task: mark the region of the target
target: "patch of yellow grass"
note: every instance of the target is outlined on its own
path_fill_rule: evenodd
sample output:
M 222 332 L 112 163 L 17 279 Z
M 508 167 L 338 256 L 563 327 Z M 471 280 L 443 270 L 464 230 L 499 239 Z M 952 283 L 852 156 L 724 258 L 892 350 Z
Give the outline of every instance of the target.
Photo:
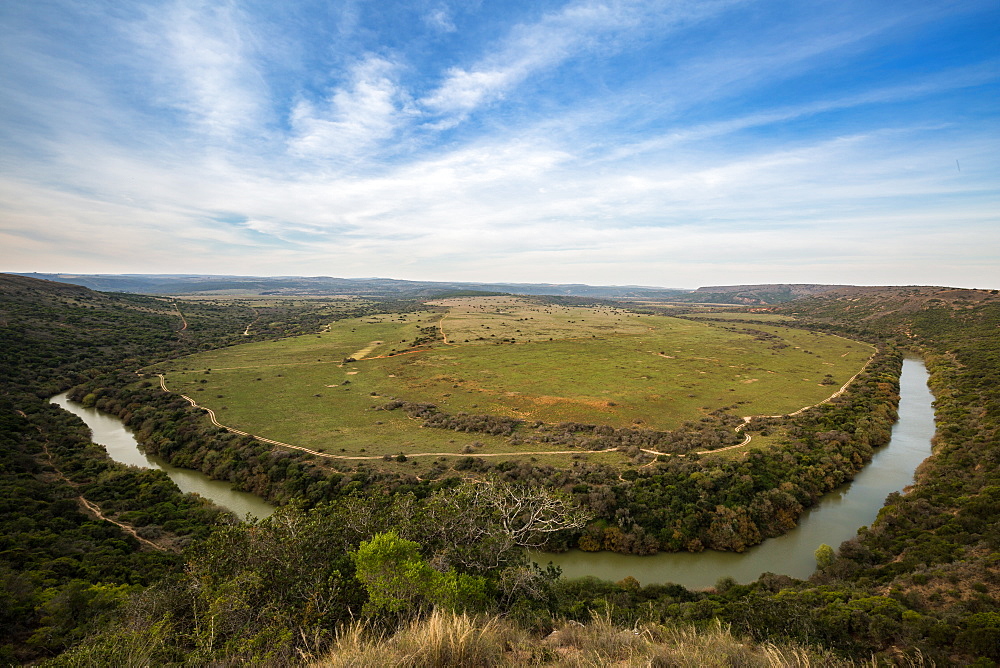
M 837 668 L 856 664 L 841 660 L 829 653 L 791 644 L 757 643 L 734 636 L 728 627 L 718 622 L 705 629 L 683 626 L 644 625 L 633 628 L 620 627 L 601 617 L 584 625 L 573 621 L 562 623 L 550 634 L 543 638 L 534 637 L 507 620 L 496 617 L 480 618 L 436 610 L 428 617 L 412 622 L 394 634 L 386 635 L 374 632 L 365 624 L 354 624 L 340 633 L 333 649 L 326 657 L 312 664 L 313 668 L 382 667 L 551 666 L 582 668 L 667 666 L 683 668 L 705 668 L 739 666 L 754 668 L 823 666 Z
M 360 360 L 364 358 L 373 352 L 377 347 L 384 342 L 380 340 L 376 340 L 370 342 L 368 346 L 356 352 L 351 355 L 355 360 Z

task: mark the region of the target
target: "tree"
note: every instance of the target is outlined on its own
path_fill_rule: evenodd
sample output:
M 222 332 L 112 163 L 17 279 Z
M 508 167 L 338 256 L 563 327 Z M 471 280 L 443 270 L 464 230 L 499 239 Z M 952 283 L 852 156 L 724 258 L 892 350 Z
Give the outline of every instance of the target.
M 432 599 L 438 573 L 432 569 L 420 555 L 418 543 L 400 538 L 394 531 L 375 535 L 371 540 L 362 542 L 353 556 L 356 570 L 355 575 L 365 588 L 369 599 L 365 606 L 365 613 L 372 614 L 381 612 L 400 613 L 419 605 L 423 599 Z
M 436 571 L 421 557 L 419 543 L 400 538 L 395 532 L 379 533 L 368 541 L 363 541 L 352 555 L 356 567 L 355 575 L 365 588 L 369 598 L 364 609 L 367 614 L 393 613 L 400 614 L 415 611 L 425 604 L 456 610 L 482 607 L 486 599 L 486 583 L 484 578 L 459 573 L 452 569 L 444 573 Z
M 570 496 L 537 487 L 493 480 L 466 484 L 457 488 L 438 492 L 426 500 L 416 519 L 420 542 L 435 555 L 435 568 L 442 571 L 454 564 L 471 571 L 482 572 L 500 567 L 518 559 L 521 548 L 541 547 L 552 533 L 584 528 L 591 515 L 578 507 Z
M 492 482 L 469 485 L 470 501 L 475 505 L 482 504 L 492 509 L 496 514 L 501 528 L 514 544 L 521 547 L 538 547 L 545 543 L 547 535 L 557 532 L 583 528 L 590 519 L 589 513 L 579 508 L 571 498 L 563 494 L 538 487 Z
M 817 566 L 820 570 L 824 569 L 832 565 L 836 557 L 834 550 L 832 547 L 824 543 L 817 548 L 814 554 L 816 560 Z

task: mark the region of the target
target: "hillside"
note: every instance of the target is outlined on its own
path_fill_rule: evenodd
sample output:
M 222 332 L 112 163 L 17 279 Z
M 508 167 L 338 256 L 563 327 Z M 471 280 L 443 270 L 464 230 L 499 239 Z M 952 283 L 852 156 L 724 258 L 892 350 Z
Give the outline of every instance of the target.
M 1000 299 L 1000 290 L 976 290 L 929 286 L 903 286 L 899 287 L 840 287 L 814 295 L 781 308 L 782 312 L 849 327 L 868 327 L 887 334 L 921 335 L 926 336 L 934 329 L 936 320 L 941 329 L 947 329 L 944 323 L 978 322 L 981 315 L 996 307 Z
M 785 303 L 799 298 L 823 293 L 835 289 L 849 288 L 850 286 L 811 284 L 761 284 L 755 285 L 718 286 L 701 287 L 689 294 L 678 297 L 675 301 L 746 305 L 763 305 Z
M 628 471 L 569 460 L 566 470 L 530 460 L 493 467 L 472 456 L 457 471 L 488 487 L 465 483 L 451 473 L 416 477 L 401 472 L 411 463 L 397 460 L 384 472 L 357 463 L 342 469 L 213 427 L 183 400 L 135 377 L 137 366 L 201 350 L 241 351 L 234 343 L 311 332 L 287 343 L 314 341 L 327 324 L 361 317 L 416 326 L 420 306 L 343 300 L 242 303 L 238 300 L 171 301 L 132 295 L 114 295 L 24 278 L 0 276 L 0 341 L 3 345 L 0 499 L 6 512 L 2 548 L 4 661 L 49 657 L 74 646 L 61 665 L 119 665 L 130 652 L 142 663 L 298 664 L 333 647 L 334 629 L 362 618 L 385 639 L 432 608 L 470 612 L 484 630 L 498 613 L 513 624 L 503 634 L 531 633 L 523 646 L 537 664 L 569 652 L 624 648 L 620 629 L 647 628 L 646 656 L 669 655 L 655 644 L 693 625 L 706 633 L 716 623 L 732 624 L 733 643 L 796 643 L 820 647 L 819 655 L 862 662 L 875 654 L 888 663 L 920 655 L 942 665 L 1000 660 L 1000 530 L 993 519 L 1000 513 L 1000 297 L 993 292 L 924 288 L 843 288 L 776 307 L 766 317 L 790 316 L 811 329 L 879 342 L 887 353 L 844 399 L 798 417 L 745 458 L 640 460 Z M 640 550 L 649 545 L 649 526 L 683 517 L 675 532 L 661 535 L 681 548 L 697 535 L 723 549 L 736 549 L 757 530 L 771 532 L 809 499 L 887 433 L 897 358 L 891 339 L 924 356 L 932 373 L 939 427 L 934 456 L 923 465 L 911 492 L 891 496 L 876 522 L 823 560 L 824 568 L 808 582 L 768 574 L 747 586 L 725 581 L 703 592 L 633 582 L 563 581 L 525 567 L 503 517 L 504 498 L 530 499 L 536 509 L 558 509 L 562 541 L 586 537 L 607 549 Z M 124 471 L 88 444 L 79 426 L 42 399 L 72 383 L 124 418 L 167 456 L 277 499 L 307 499 L 256 525 L 226 525 L 208 537 L 212 522 L 155 474 Z M 190 548 L 180 557 L 141 550 L 138 541 L 77 509 L 80 495 L 156 537 L 173 528 Z M 648 438 L 646 432 L 576 423 L 560 439 Z M 726 318 L 726 337 L 777 320 Z M 602 523 L 589 523 L 574 510 L 583 498 Z M 567 619 L 585 623 L 598 640 L 586 640 Z M 382 652 L 362 629 L 357 644 Z M 418 415 L 406 419 L 441 421 L 455 416 Z M 536 641 L 555 628 L 564 634 L 542 644 Z M 525 658 L 514 652 L 500 662 Z
M 209 276 L 201 275 L 94 275 L 33 273 L 18 275 L 88 287 L 95 290 L 160 295 L 206 295 L 343 296 L 408 299 L 472 295 L 506 294 L 614 300 L 745 305 L 762 305 L 777 304 L 835 289 L 851 289 L 853 286 L 810 284 L 768 284 L 701 287 L 695 290 L 638 286 L 597 286 L 581 284 L 548 284 L 410 281 L 380 278 L 284 277 Z

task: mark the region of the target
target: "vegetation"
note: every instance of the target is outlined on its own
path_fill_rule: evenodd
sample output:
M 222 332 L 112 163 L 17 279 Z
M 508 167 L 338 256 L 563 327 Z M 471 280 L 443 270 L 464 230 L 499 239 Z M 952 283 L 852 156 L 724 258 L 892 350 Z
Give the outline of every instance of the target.
M 193 468 L 279 503 L 298 497 L 313 505 L 377 487 L 387 492 L 425 495 L 459 477 L 490 475 L 506 481 L 563 490 L 597 518 L 582 532 L 550 537 L 549 550 L 577 546 L 585 549 L 647 554 L 662 550 L 741 550 L 793 528 L 799 515 L 823 494 L 853 477 L 870 458 L 874 449 L 887 443 L 898 397 L 896 383 L 901 359 L 898 352 L 888 351 L 879 356 L 841 397 L 781 422 L 782 447 L 748 448 L 742 457 L 673 457 L 645 452 L 655 446 L 676 454 L 740 443 L 732 421 L 720 415 L 678 431 L 661 432 L 572 423 L 527 426 L 508 419 L 485 416 L 453 416 L 440 413 L 431 405 L 391 402 L 381 408 L 397 408 L 426 427 L 427 439 L 458 429 L 476 433 L 476 438 L 516 438 L 523 449 L 617 449 L 625 467 L 576 459 L 567 468 L 524 458 L 455 457 L 443 462 L 439 456 L 418 474 L 407 468 L 411 462 L 368 455 L 362 460 L 331 458 L 284 449 L 213 426 L 181 396 L 163 392 L 150 380 L 136 385 L 127 373 L 100 376 L 73 389 L 76 399 L 92 397 L 97 407 L 121 417 L 148 451 L 182 467 Z M 744 431 L 756 435 L 776 429 L 775 419 L 752 420 Z
M 621 627 L 600 616 L 584 624 L 572 621 L 559 623 L 548 635 L 540 638 L 502 617 L 479 617 L 436 610 L 426 618 L 418 618 L 391 635 L 374 632 L 362 623 L 354 623 L 343 630 L 330 653 L 310 664 L 316 668 L 346 666 L 547 666 L 676 666 L 685 668 L 799 666 L 823 665 L 832 667 L 852 664 L 829 653 L 790 644 L 756 643 L 734 636 L 730 629 L 720 624 L 701 629 L 691 626 L 646 624 L 636 627 Z
M 554 303 L 524 307 L 554 310 L 544 326 L 615 324 L 602 343 L 698 332 L 720 351 L 729 346 L 746 355 L 827 362 L 846 352 L 854 370 L 807 376 L 819 402 L 856 371 L 872 352 L 856 340 L 878 341 L 879 353 L 841 396 L 790 417 L 753 419 L 740 430 L 752 439 L 737 449 L 697 455 L 729 444 L 744 413 L 727 402 L 697 406 L 697 415 L 666 423 L 604 420 L 604 410 L 575 420 L 541 419 L 440 401 L 438 379 L 415 360 L 463 363 L 462 372 L 497 369 L 503 353 L 550 345 L 544 337 L 531 343 L 448 347 L 451 333 L 510 316 L 496 313 L 444 317 L 443 306 L 334 300 L 248 303 L 211 298 L 181 303 L 3 278 L 1 284 L 0 502 L 4 506 L 0 566 L 5 662 L 52 657 L 55 665 L 378 663 L 460 665 L 635 665 L 720 662 L 836 665 L 837 661 L 990 665 L 1000 659 L 1000 534 L 994 519 L 1000 508 L 1000 399 L 1000 298 L 991 292 L 919 288 L 842 290 L 710 324 L 593 305 L 556 316 Z M 841 546 L 816 552 L 821 569 L 807 582 L 771 574 L 746 585 L 723 579 L 712 589 L 695 593 L 678 586 L 563 579 L 527 565 L 523 549 L 541 544 L 645 552 L 661 549 L 739 549 L 791 527 L 801 509 L 856 472 L 888 436 L 895 409 L 901 346 L 924 355 L 932 374 L 939 428 L 934 451 L 909 493 L 891 496 L 877 521 Z M 254 325 L 266 322 L 269 337 L 308 332 L 270 345 L 283 374 L 299 365 L 345 374 L 334 391 L 367 393 L 364 420 L 426 425 L 419 438 L 454 447 L 448 458 L 397 448 L 353 454 L 377 459 L 340 459 L 339 443 L 314 456 L 221 429 L 179 395 L 161 391 L 158 377 L 137 378 L 133 371 L 156 361 L 169 366 L 168 382 L 198 378 L 189 396 L 238 363 L 204 367 L 181 355 L 254 355 Z M 71 385 L 75 396 L 124 418 L 150 450 L 286 504 L 272 518 L 243 524 L 178 492 L 160 475 L 115 465 L 76 422 L 43 399 Z M 404 371 L 374 398 L 369 369 Z M 603 335 L 586 330 L 591 341 L 552 340 L 581 351 Z M 537 456 L 515 453 L 565 449 L 574 454 Z M 763 315 L 793 317 L 798 330 Z M 612 334 L 619 321 L 637 332 Z M 95 518 L 95 509 L 120 527 Z
M 114 616 L 129 594 L 183 567 L 178 550 L 207 535 L 217 523 L 233 522 L 232 516 L 196 497 L 182 495 L 164 473 L 134 469 L 111 461 L 102 447 L 91 444 L 85 427 L 76 419 L 46 401 L 58 391 L 120 369 L 135 369 L 149 362 L 244 340 L 247 325 L 263 314 L 277 336 L 295 332 L 302 309 L 287 305 L 247 307 L 237 304 L 224 306 L 212 300 L 180 304 L 161 298 L 97 293 L 78 287 L 7 275 L 0 276 L 0 509 L 0 663 L 12 663 L 56 655 Z
M 865 366 L 874 347 L 829 335 L 760 323 L 753 328 L 635 314 L 611 307 L 566 307 L 507 297 L 454 299 L 433 302 L 439 310 L 338 321 L 318 335 L 221 349 L 157 365 L 150 372 L 165 372 L 168 389 L 188 396 L 215 412 L 223 424 L 282 442 L 343 456 L 425 453 L 459 453 L 472 441 L 416 429 L 412 417 L 373 412 L 371 408 L 397 401 L 430 405 L 453 424 L 462 414 L 546 424 L 546 431 L 559 423 L 600 424 L 620 430 L 705 432 L 696 422 L 722 410 L 737 422 L 712 426 L 727 432 L 715 445 L 733 445 L 739 416 L 785 414 L 823 400 Z M 491 454 L 567 449 L 544 445 L 564 439 L 516 434 L 514 439 L 478 438 Z M 669 442 L 684 440 L 703 450 L 712 447 L 690 438 L 668 438 Z M 644 447 L 656 449 L 647 432 Z
M 281 508 L 268 519 L 223 527 L 188 551 L 185 569 L 132 599 L 127 628 L 113 627 L 90 638 L 78 651 L 63 658 L 66 663 L 90 662 L 108 666 L 124 653 L 158 665 L 182 659 L 195 664 L 234 661 L 254 665 L 291 662 L 303 653 L 316 651 L 332 643 L 337 628 L 360 618 L 383 627 L 408 620 L 431 608 L 470 612 L 509 606 L 551 586 L 552 574 L 528 567 L 521 548 L 531 543 L 535 532 L 563 529 L 575 523 L 573 512 L 557 497 L 535 490 L 526 517 L 506 504 L 507 498 L 526 498 L 504 484 L 444 490 L 421 501 L 412 496 L 352 498 L 306 511 L 293 504 Z
M 178 547 L 193 537 L 206 535 L 219 512 L 190 497 L 183 497 L 163 474 L 127 469 L 110 461 L 103 449 L 92 445 L 81 423 L 43 400 L 71 382 L 80 382 L 99 370 L 142 359 L 152 350 L 166 355 L 196 348 L 195 337 L 178 337 L 179 319 L 168 302 L 131 296 L 109 297 L 71 286 L 56 286 L 29 279 L 6 277 L 0 283 L 0 485 L 0 593 L 1 661 L 9 663 L 59 653 L 111 618 L 128 595 L 181 566 L 180 556 L 168 549 L 141 549 L 140 538 L 94 517 L 94 506 L 113 518 L 142 509 L 150 520 L 144 533 L 164 548 Z

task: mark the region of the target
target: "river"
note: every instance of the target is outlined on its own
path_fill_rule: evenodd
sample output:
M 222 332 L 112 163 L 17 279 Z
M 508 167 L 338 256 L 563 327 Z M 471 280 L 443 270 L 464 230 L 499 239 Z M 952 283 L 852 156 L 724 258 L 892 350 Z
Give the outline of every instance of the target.
M 928 373 L 922 361 L 908 358 L 904 360 L 900 383 L 899 419 L 893 428 L 891 442 L 876 452 L 872 460 L 852 481 L 826 495 L 802 515 L 797 528 L 779 537 L 770 539 L 742 553 L 707 551 L 699 553 L 661 553 L 649 556 L 624 555 L 606 552 L 589 553 L 577 550 L 559 554 L 535 554 L 536 560 L 543 563 L 551 562 L 562 569 L 563 576 L 572 578 L 590 575 L 607 580 L 618 581 L 630 575 L 643 584 L 674 582 L 689 588 L 711 587 L 720 577 L 730 576 L 742 584 L 755 580 L 765 571 L 805 579 L 815 571 L 815 550 L 824 543 L 837 548 L 840 543 L 855 536 L 859 527 L 871 524 L 890 493 L 900 491 L 913 482 L 915 469 L 931 454 L 931 440 L 935 431 L 932 397 L 927 385 Z
M 163 470 L 184 493 L 196 493 L 231 511 L 241 518 L 251 515 L 260 518 L 268 517 L 275 508 L 256 495 L 236 490 L 228 483 L 212 479 L 198 471 L 175 467 L 159 457 L 147 455 L 140 451 L 132 432 L 125 427 L 117 417 L 94 408 L 89 408 L 68 399 L 67 393 L 54 396 L 50 401 L 81 418 L 91 430 L 93 442 L 104 446 L 113 460 L 125 464 L 146 468 Z
M 931 439 L 935 431 L 932 397 L 927 385 L 928 374 L 922 360 L 906 359 L 903 364 L 900 386 L 899 421 L 893 426 L 891 442 L 874 454 L 871 462 L 851 482 L 824 496 L 818 504 L 803 514 L 797 527 L 783 536 L 771 539 L 743 553 L 708 551 L 697 553 L 662 553 L 650 556 L 623 555 L 606 552 L 589 553 L 575 550 L 560 554 L 536 553 L 533 557 L 540 563 L 551 562 L 560 567 L 565 577 L 595 576 L 603 579 L 617 581 L 631 575 L 643 584 L 674 582 L 690 588 L 711 587 L 720 577 L 730 576 L 739 582 L 750 582 L 766 571 L 806 579 L 815 569 L 814 552 L 819 545 L 825 543 L 834 547 L 855 535 L 858 527 L 873 522 L 889 493 L 902 490 L 911 483 L 917 466 L 931 454 Z M 83 419 L 93 431 L 93 441 L 104 445 L 113 459 L 122 463 L 164 470 L 182 491 L 198 493 L 244 518 L 247 513 L 263 518 L 272 513 L 274 508 L 255 495 L 233 490 L 228 483 L 212 480 L 200 472 L 174 467 L 159 458 L 143 455 L 132 435 L 116 417 L 68 400 L 64 393 L 51 400 Z

